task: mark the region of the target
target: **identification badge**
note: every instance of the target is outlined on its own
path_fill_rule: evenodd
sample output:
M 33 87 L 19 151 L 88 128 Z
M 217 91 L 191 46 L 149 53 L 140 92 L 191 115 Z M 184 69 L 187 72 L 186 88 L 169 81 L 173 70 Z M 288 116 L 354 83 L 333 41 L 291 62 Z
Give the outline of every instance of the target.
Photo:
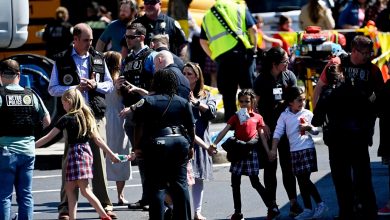
M 273 93 L 275 101 L 277 101 L 282 100 L 282 96 L 283 92 L 282 93 L 282 88 L 273 88 Z

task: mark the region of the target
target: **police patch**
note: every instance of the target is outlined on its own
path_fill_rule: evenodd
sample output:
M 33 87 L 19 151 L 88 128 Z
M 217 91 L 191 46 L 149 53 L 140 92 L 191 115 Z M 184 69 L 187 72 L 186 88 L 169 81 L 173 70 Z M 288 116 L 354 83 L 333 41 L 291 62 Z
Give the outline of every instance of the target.
M 7 106 L 32 106 L 32 95 L 23 95 L 19 94 L 17 95 L 6 95 L 6 102 Z
M 63 82 L 65 85 L 69 85 L 72 84 L 74 79 L 73 78 L 71 74 L 65 74 L 63 78 Z
M 94 64 L 98 64 L 99 65 L 103 64 L 103 60 L 101 59 L 94 59 L 93 62 Z

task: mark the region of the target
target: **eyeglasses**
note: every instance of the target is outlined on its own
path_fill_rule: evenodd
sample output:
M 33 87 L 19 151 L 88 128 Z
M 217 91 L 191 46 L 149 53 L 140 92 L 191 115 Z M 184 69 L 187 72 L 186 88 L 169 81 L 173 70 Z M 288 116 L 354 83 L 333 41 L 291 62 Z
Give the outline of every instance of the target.
M 248 100 L 239 100 L 240 103 L 250 103 L 250 101 Z
M 142 36 L 140 35 L 125 35 L 126 39 L 132 39 L 132 40 L 136 38 Z
M 289 63 L 289 60 L 283 60 L 285 61 L 281 61 L 280 64 L 285 64 L 285 65 Z

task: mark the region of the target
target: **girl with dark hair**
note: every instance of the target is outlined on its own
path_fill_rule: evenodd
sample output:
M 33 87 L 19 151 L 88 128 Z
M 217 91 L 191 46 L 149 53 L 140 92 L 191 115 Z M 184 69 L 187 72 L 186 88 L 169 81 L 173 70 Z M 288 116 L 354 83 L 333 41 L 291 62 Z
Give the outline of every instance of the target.
M 254 112 L 254 107 L 256 102 L 255 93 L 250 89 L 244 89 L 238 93 L 238 99 L 241 109 L 229 119 L 226 126 L 218 135 L 212 145 L 214 148 L 220 142 L 229 130 L 234 130 L 235 138 L 240 141 L 247 142 L 257 139 L 262 142 L 264 147 L 268 148 L 267 141 L 263 129 L 265 125 L 262 116 Z M 234 208 L 235 210 L 230 220 L 239 220 L 243 219 L 243 215 L 241 212 L 241 195 L 240 190 L 241 180 L 241 176 L 244 175 L 248 176 L 254 189 L 256 190 L 263 200 L 268 209 L 267 219 L 272 219 L 279 215 L 280 213 L 276 204 L 271 199 L 268 192 L 261 183 L 258 176 L 259 174 L 259 168 L 258 153 L 256 149 L 252 149 L 247 156 L 235 162 L 231 162 L 230 170 L 231 174 L 231 183 L 233 195 Z
M 316 218 L 321 218 L 327 210 L 328 208 L 322 200 L 316 187 L 310 179 L 311 173 L 318 171 L 316 154 L 314 142 L 310 134 L 317 135 L 319 132 L 317 128 L 311 125 L 311 121 L 314 113 L 304 108 L 306 99 L 304 91 L 298 87 L 290 87 L 286 93 L 286 102 L 290 105 L 281 114 L 279 118 L 273 135 L 272 150 L 271 156 L 276 157 L 276 149 L 281 137 L 286 134 L 290 144 L 290 151 L 292 163 L 292 170 L 297 179 L 305 208 L 302 213 L 295 217 L 296 220 L 300 220 Z M 311 201 L 311 196 L 317 204 L 317 208 L 313 211 Z
M 292 26 L 292 20 L 290 17 L 283 15 L 279 16 L 278 31 L 283 32 L 293 32 L 295 31 L 291 28 Z M 289 56 L 290 54 L 290 46 L 292 46 L 289 42 L 290 36 L 283 33 L 277 33 L 273 35 L 273 38 L 280 39 L 282 42 L 283 43 L 281 47 L 286 51 Z M 274 47 L 278 47 L 279 45 L 275 43 L 273 43 L 272 46 Z
M 287 69 L 289 61 L 287 54 L 282 48 L 277 47 L 270 49 L 263 54 L 264 65 L 263 70 L 256 79 L 255 82 L 254 90 L 256 94 L 258 112 L 263 116 L 265 124 L 264 132 L 269 139 L 268 146 L 271 146 L 271 138 L 275 128 L 277 120 L 279 117 L 281 112 L 285 109 L 284 96 L 285 90 L 290 87 L 297 85 L 297 80 L 294 73 Z M 296 181 L 291 169 L 291 160 L 289 150 L 289 144 L 287 139 L 284 135 L 280 141 L 278 147 L 280 165 L 282 172 L 283 184 L 290 201 L 290 210 L 289 214 L 292 218 L 303 211 L 297 202 Z M 277 166 L 277 160 L 273 159 L 269 159 L 264 166 L 264 181 L 265 187 L 269 190 L 271 198 L 276 202 L 276 196 L 277 180 L 276 176 Z M 263 153 L 268 155 L 268 152 L 272 149 L 266 149 Z

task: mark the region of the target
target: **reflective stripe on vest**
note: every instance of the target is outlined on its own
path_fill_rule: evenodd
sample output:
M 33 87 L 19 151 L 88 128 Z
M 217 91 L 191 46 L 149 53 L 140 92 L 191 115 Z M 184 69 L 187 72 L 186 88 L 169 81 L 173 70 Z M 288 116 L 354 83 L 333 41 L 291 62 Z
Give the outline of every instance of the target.
M 208 11 L 203 19 L 202 26 L 205 32 L 208 39 L 209 47 L 211 51 L 211 58 L 214 59 L 220 55 L 228 51 L 234 47 L 240 40 L 247 49 L 252 48 L 248 35 L 246 34 L 245 11 L 246 10 L 245 5 L 236 3 L 231 1 L 223 0 L 217 0 L 217 2 L 214 6 L 222 17 L 219 19 L 224 19 L 229 27 L 233 31 L 237 34 L 237 39 L 229 33 L 229 29 L 224 27 L 217 18 L 218 16 L 214 15 L 211 10 Z

